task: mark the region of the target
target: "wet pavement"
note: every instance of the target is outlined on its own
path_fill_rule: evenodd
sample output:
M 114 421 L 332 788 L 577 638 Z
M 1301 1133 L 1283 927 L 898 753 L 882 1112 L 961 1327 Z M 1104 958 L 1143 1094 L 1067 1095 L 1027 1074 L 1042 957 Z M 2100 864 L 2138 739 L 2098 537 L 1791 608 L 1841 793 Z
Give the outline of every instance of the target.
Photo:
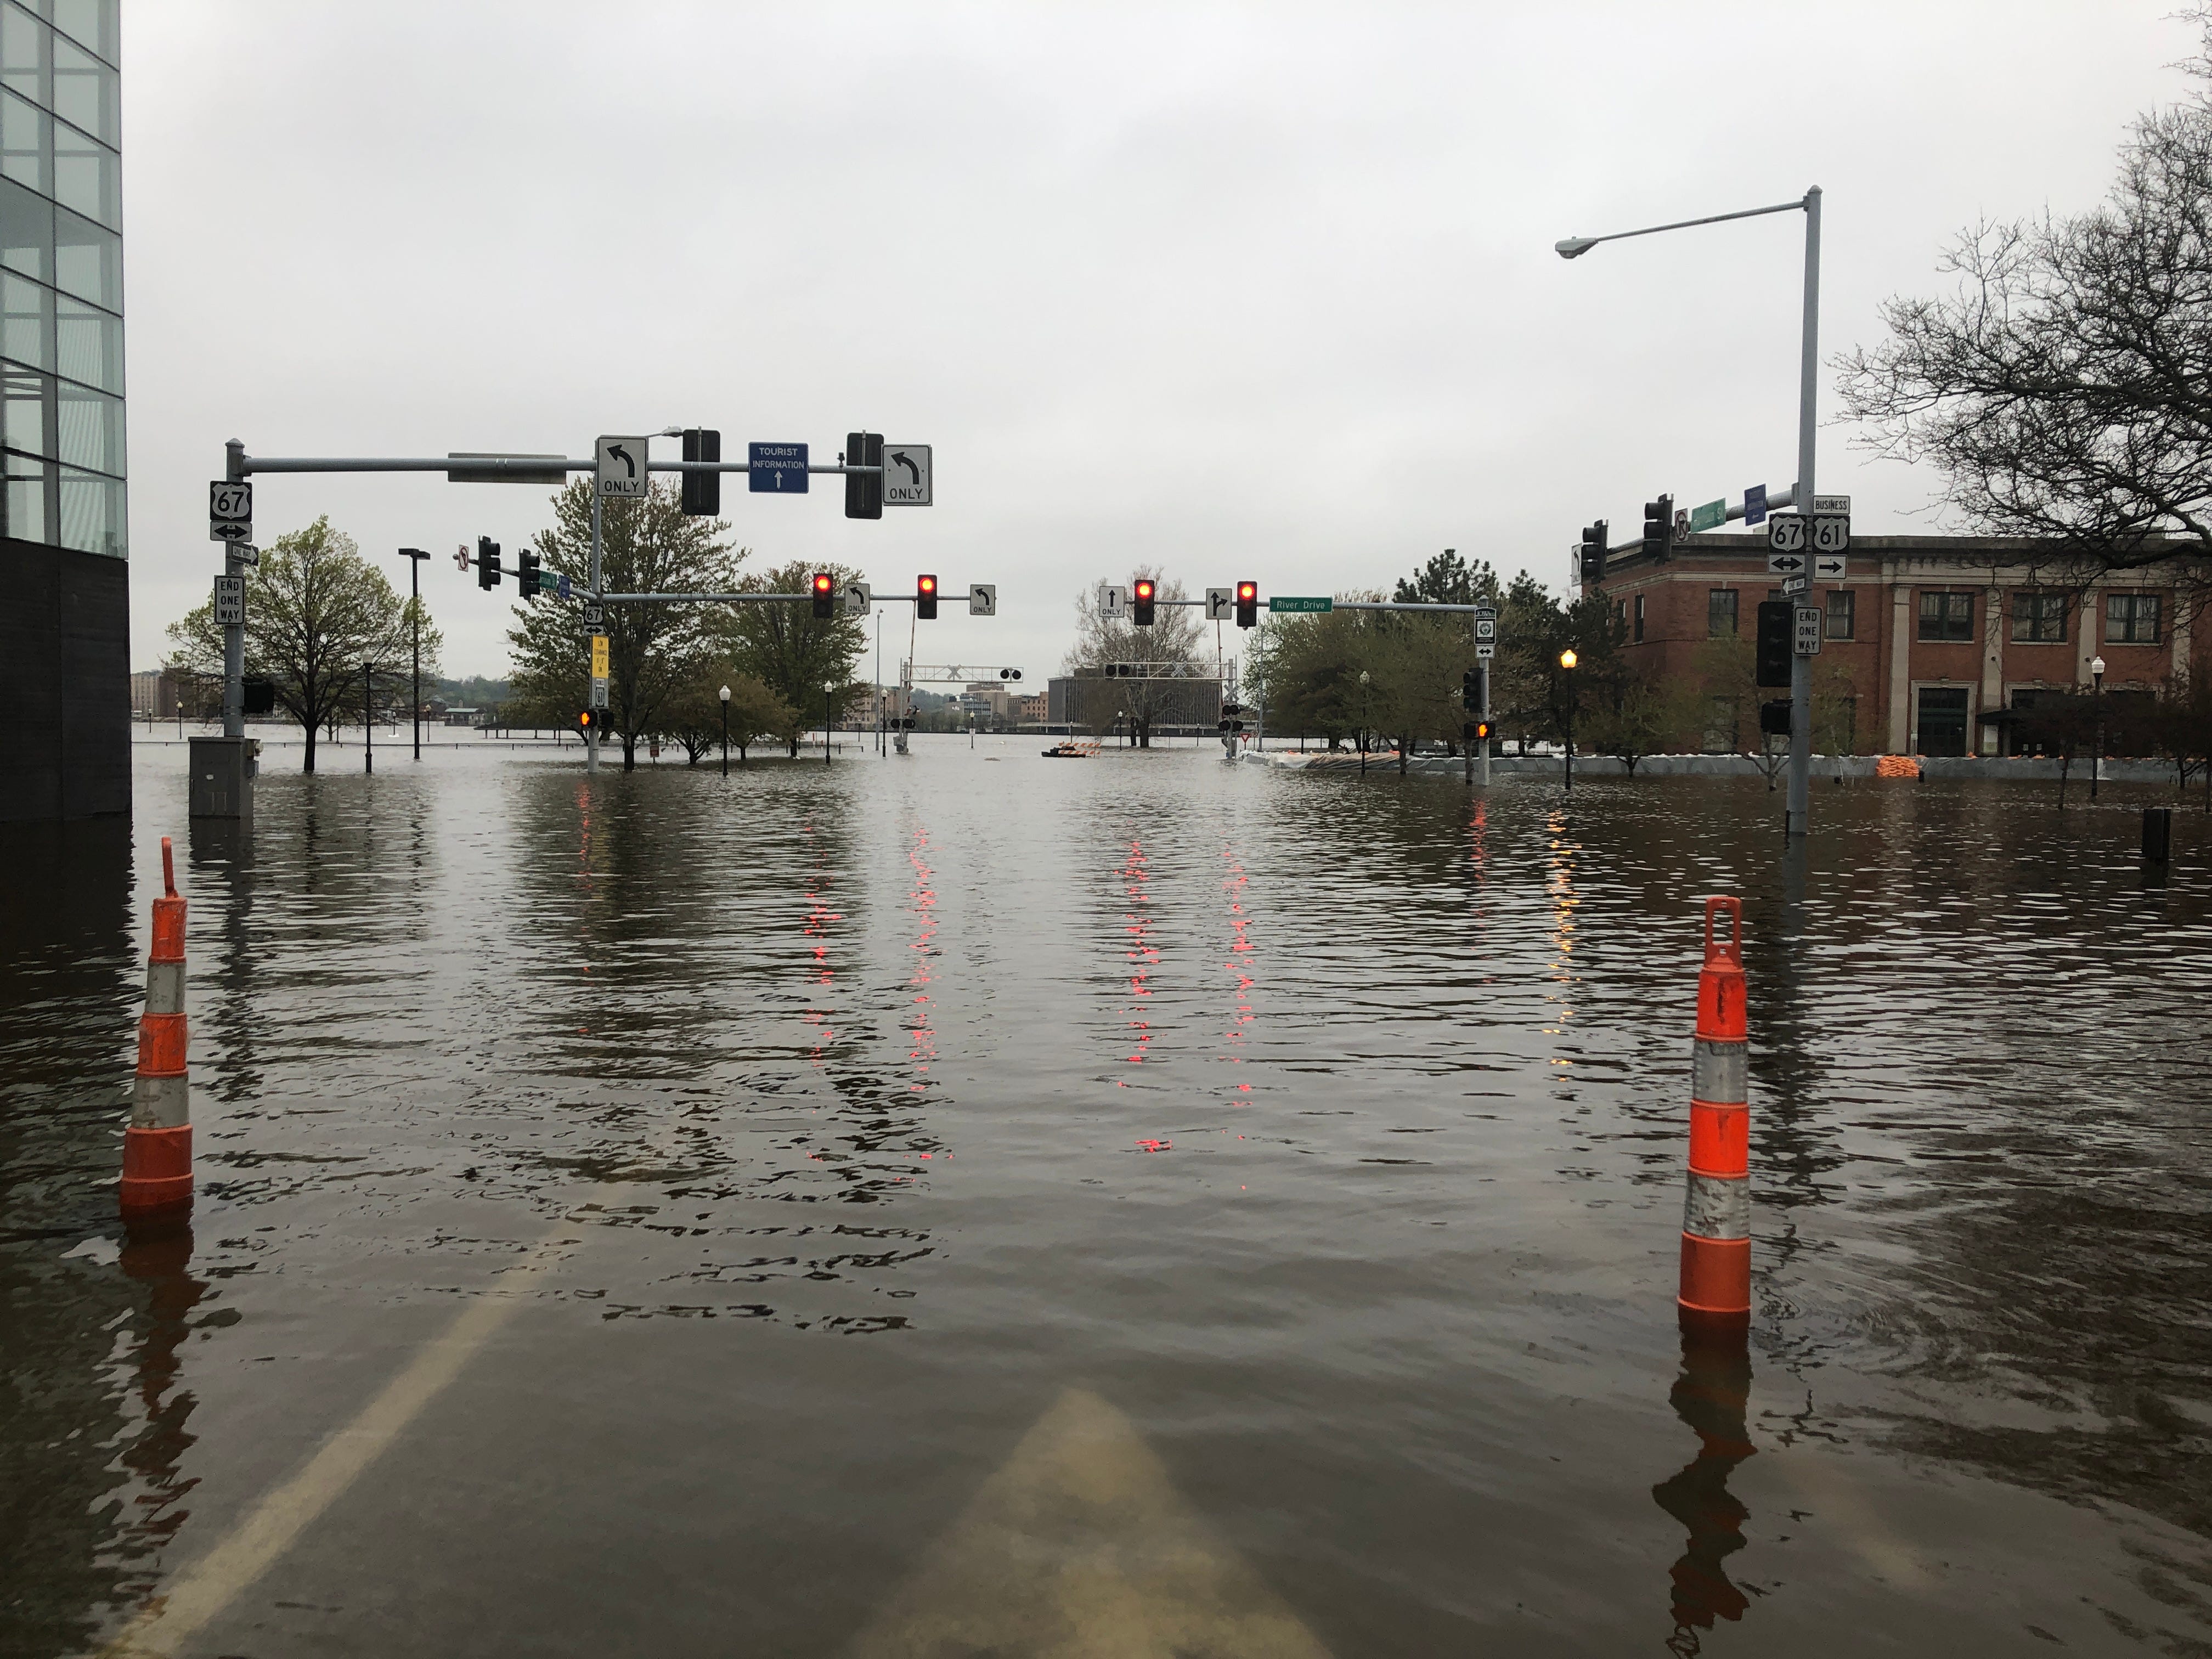
M 0 1653 L 1115 1656 L 2204 1651 L 2212 1645 L 2212 836 L 2192 800 L 2162 878 L 2136 859 L 2136 809 L 2169 792 L 2113 787 L 2093 811 L 2034 785 L 1853 783 L 1817 795 L 1814 844 L 1792 865 L 1759 781 L 1543 781 L 1295 776 L 1190 749 L 1046 763 L 1031 740 L 920 739 L 912 757 L 604 775 L 506 750 L 380 753 L 373 779 L 342 749 L 305 779 L 276 750 L 252 839 L 184 821 L 182 749 L 141 748 L 135 826 L 2 827 L 0 1076 Z M 1747 900 L 1756 1304 L 1748 1346 L 1684 1341 L 1673 1310 L 1700 897 Z M 112 1206 L 161 834 L 175 836 L 188 928 L 199 1199 L 188 1227 L 125 1233 Z

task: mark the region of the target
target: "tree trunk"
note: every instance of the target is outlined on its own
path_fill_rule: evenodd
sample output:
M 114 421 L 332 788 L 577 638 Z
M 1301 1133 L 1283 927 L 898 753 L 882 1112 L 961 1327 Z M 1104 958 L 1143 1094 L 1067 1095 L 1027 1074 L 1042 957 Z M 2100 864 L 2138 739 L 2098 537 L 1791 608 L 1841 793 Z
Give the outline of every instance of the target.
M 636 742 L 634 735 L 625 732 L 623 735 L 623 771 L 628 772 L 635 771 Z
M 1412 740 L 1408 738 L 1401 738 L 1399 741 L 1399 769 L 1402 776 L 1408 772 Z
M 317 732 L 315 721 L 304 722 L 305 746 L 303 773 L 312 774 L 315 769 Z

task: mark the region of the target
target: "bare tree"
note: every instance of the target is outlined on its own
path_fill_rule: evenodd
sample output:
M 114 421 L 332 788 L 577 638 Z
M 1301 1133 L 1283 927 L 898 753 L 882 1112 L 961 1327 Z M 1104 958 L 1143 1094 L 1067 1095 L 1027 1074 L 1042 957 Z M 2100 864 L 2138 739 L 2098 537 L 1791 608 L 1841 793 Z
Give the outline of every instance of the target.
M 1152 668 L 1186 669 L 1203 664 L 1203 627 L 1199 607 L 1162 604 L 1153 625 L 1140 629 L 1127 617 L 1113 618 L 1104 615 L 1096 586 L 1079 593 L 1077 638 L 1064 659 L 1063 672 L 1081 682 L 1097 678 L 1103 690 L 1085 686 L 1084 721 L 1097 726 L 1104 702 L 1128 718 L 1139 745 L 1149 748 L 1153 726 L 1171 711 L 1184 706 L 1188 680 L 1144 675 L 1107 680 L 1103 678 L 1107 665 L 1119 663 Z M 1181 583 L 1161 577 L 1155 568 L 1146 564 L 1136 568 L 1132 579 L 1154 579 L 1159 601 L 1182 600 L 1188 597 Z
M 1959 282 L 1945 299 L 1893 298 L 1881 307 L 1889 338 L 1838 360 L 1846 410 L 1873 429 L 1865 445 L 1895 459 L 1932 462 L 1946 477 L 1944 500 L 1978 530 L 2042 541 L 2053 579 L 2076 580 L 2212 551 L 2212 7 L 2194 13 L 2207 35 L 2190 69 L 2201 84 L 2181 105 L 2140 117 L 2121 150 L 2119 177 L 2105 204 L 2077 216 L 1981 224 L 1963 234 L 1942 261 Z M 2202 604 L 2204 566 L 2192 560 L 2196 584 Z

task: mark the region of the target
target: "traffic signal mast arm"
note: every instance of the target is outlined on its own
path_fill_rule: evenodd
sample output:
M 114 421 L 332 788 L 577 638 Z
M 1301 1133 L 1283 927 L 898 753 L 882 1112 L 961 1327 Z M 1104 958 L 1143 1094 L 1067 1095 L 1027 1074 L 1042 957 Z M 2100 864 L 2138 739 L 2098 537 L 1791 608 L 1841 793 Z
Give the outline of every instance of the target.
M 537 482 L 541 476 L 558 472 L 595 472 L 597 463 L 593 458 L 571 459 L 555 457 L 454 454 L 438 458 L 331 458 L 237 457 L 240 476 L 258 473 L 464 471 L 492 481 Z M 747 461 L 687 462 L 651 459 L 645 464 L 648 472 L 750 472 Z M 810 462 L 805 470 L 811 474 L 881 474 L 883 466 Z

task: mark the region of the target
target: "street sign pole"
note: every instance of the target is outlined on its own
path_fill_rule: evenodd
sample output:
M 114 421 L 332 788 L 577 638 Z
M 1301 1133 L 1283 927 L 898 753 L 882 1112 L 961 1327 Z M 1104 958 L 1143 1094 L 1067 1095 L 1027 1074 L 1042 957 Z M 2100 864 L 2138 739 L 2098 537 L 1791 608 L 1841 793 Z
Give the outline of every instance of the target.
M 224 736 L 233 738 L 243 738 L 243 620 L 224 625 L 224 685 L 222 711 Z M 245 483 L 243 441 L 233 440 L 226 443 L 226 479 L 232 483 Z M 234 539 L 226 541 L 225 575 L 242 578 L 241 541 Z
M 1491 672 L 1489 661 L 1480 663 L 1481 706 L 1481 717 L 1486 726 L 1491 718 Z M 1480 783 L 1486 787 L 1491 783 L 1492 739 L 1486 736 L 1480 738 Z
M 594 605 L 599 604 L 602 592 L 602 506 L 600 494 L 595 487 L 592 495 L 591 509 L 591 541 L 589 569 L 591 597 Z M 595 774 L 599 768 L 599 721 L 595 718 L 585 732 L 587 775 Z

